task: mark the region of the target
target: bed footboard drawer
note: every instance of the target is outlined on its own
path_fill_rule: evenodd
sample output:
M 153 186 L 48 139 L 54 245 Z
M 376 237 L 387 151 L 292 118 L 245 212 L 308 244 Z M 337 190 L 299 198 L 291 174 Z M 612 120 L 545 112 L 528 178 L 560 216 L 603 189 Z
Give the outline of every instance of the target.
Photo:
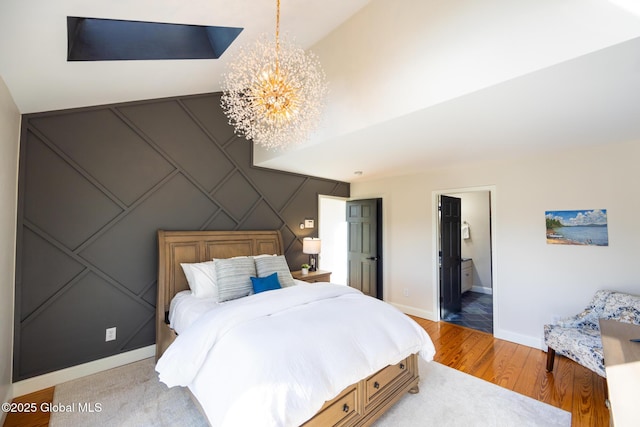
M 411 358 L 406 358 L 397 364 L 388 366 L 367 379 L 365 386 L 365 404 L 367 407 L 390 395 L 398 388 L 402 386 L 407 382 L 417 376 L 415 364 L 415 360 Z
M 358 418 L 360 414 L 357 405 L 357 395 L 358 391 L 356 386 L 344 391 L 344 392 L 336 398 L 326 403 L 318 414 L 302 426 L 307 427 L 345 426 L 350 424 L 353 420 Z

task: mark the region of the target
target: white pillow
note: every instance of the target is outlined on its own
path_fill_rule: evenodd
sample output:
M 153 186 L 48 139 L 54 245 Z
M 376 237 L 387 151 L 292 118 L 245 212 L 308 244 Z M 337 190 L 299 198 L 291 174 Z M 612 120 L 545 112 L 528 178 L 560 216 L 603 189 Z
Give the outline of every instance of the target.
M 258 277 L 267 277 L 276 271 L 278 278 L 278 280 L 283 288 L 296 285 L 290 271 L 286 259 L 282 254 L 278 256 L 273 256 L 254 258 Z
M 256 255 L 252 257 L 255 259 L 257 259 L 267 257 L 274 257 L 278 255 L 276 254 L 259 254 L 261 255 Z
M 180 263 L 187 279 L 189 286 L 192 291 L 194 296 L 200 298 L 214 298 L 218 301 L 218 295 L 217 278 L 215 264 L 212 260 L 200 263 Z
M 239 258 L 221 259 L 216 259 L 215 263 L 216 277 L 216 282 L 218 289 L 219 302 L 222 302 L 247 296 L 253 293 L 253 286 L 250 277 L 256 277 L 256 271 L 253 257 L 237 257 Z

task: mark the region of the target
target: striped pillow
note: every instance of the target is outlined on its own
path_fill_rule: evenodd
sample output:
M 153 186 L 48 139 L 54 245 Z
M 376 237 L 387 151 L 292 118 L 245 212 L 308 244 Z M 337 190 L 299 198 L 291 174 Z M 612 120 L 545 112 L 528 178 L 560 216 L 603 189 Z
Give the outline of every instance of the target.
M 277 273 L 278 280 L 282 287 L 294 286 L 295 284 L 294 280 L 291 274 L 285 258 L 282 254 L 277 256 L 255 258 L 255 264 L 258 276 L 259 277 L 266 277 L 274 273 Z
M 238 257 L 240 258 L 220 259 L 216 259 L 215 264 L 219 301 L 222 302 L 247 296 L 253 293 L 253 287 L 250 277 L 257 275 L 253 258 L 249 257 Z

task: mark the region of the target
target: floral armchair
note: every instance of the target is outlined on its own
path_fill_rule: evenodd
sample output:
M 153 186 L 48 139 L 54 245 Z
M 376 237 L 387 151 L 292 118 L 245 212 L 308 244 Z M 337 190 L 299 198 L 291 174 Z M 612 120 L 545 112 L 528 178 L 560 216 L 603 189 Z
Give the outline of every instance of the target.
M 595 294 L 588 307 L 581 313 L 573 317 L 562 319 L 555 323 L 544 325 L 544 341 L 548 348 L 546 369 L 549 373 L 553 370 L 555 354 L 557 353 L 565 356 L 586 367 L 601 376 L 606 377 L 604 366 L 604 360 L 602 344 L 598 322 L 600 318 L 617 320 L 623 322 L 640 325 L 640 296 L 619 292 L 604 290 L 599 290 Z

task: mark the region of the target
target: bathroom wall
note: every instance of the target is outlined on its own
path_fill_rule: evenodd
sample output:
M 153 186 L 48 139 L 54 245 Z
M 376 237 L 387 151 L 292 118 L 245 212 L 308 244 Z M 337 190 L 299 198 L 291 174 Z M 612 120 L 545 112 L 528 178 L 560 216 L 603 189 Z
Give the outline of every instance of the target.
M 462 239 L 461 250 L 463 258 L 473 258 L 474 286 L 472 290 L 481 292 L 490 293 L 492 288 L 491 269 L 490 202 L 490 191 L 479 191 L 477 192 L 467 192 L 453 195 L 462 199 L 462 220 L 467 222 L 470 231 L 469 239 Z

